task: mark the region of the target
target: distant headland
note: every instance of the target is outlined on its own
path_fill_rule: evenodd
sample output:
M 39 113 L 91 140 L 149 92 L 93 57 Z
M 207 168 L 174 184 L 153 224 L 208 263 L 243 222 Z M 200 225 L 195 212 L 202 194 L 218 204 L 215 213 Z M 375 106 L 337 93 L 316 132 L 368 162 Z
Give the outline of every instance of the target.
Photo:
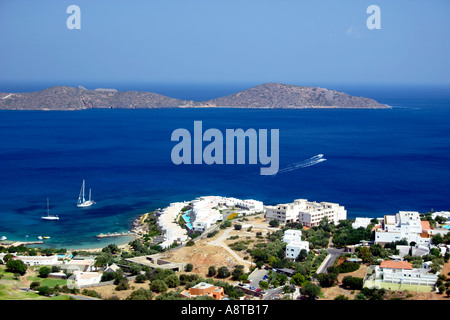
M 0 109 L 13 110 L 78 110 L 102 108 L 119 109 L 175 108 L 281 108 L 294 109 L 317 108 L 341 108 L 364 109 L 386 109 L 391 107 L 369 98 L 352 96 L 343 92 L 317 87 L 312 87 L 289 85 L 278 83 L 265 83 L 246 90 L 222 97 L 205 101 L 181 100 L 151 92 L 137 91 L 118 91 L 114 89 L 100 89 L 89 90 L 81 86 L 77 88 L 65 86 L 52 87 L 41 91 L 22 93 L 0 93 Z

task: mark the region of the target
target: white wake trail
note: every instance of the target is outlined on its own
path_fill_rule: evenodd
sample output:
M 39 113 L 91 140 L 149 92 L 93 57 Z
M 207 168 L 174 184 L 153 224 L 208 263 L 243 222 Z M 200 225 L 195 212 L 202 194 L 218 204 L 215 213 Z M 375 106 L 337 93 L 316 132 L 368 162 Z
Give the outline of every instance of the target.
M 303 161 L 291 164 L 290 165 L 280 169 L 277 173 L 283 173 L 288 172 L 302 168 L 303 168 L 318 164 L 318 163 L 326 161 L 326 160 L 327 159 L 323 158 L 323 154 L 319 154 Z

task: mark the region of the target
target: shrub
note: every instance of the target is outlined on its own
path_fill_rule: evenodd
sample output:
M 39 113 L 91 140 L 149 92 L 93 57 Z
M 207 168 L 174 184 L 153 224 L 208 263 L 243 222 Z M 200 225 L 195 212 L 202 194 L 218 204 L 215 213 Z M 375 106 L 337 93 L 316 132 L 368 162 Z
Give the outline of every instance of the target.
M 137 283 L 143 283 L 147 280 L 147 276 L 143 274 L 140 274 L 136 276 L 135 281 Z
M 97 298 L 101 298 L 100 294 L 94 290 L 84 289 L 82 292 L 82 294 L 88 296 Z
M 274 219 L 275 220 L 271 220 L 269 223 L 270 226 L 273 227 L 278 227 L 280 225 L 279 221 Z
M 133 291 L 130 295 L 126 300 L 152 300 L 153 296 L 152 292 L 143 288 L 140 288 L 140 289 Z
M 123 280 L 120 280 L 115 289 L 117 291 L 123 290 L 127 290 L 129 289 L 129 285 L 127 280 L 125 279 L 121 279 Z
M 161 280 L 155 280 L 153 281 L 152 281 L 150 286 L 150 290 L 154 292 L 160 293 L 164 292 L 168 290 L 168 286 L 165 281 Z
M 339 273 L 347 273 L 355 271 L 359 269 L 359 265 L 358 263 L 350 262 L 343 262 L 343 263 L 337 266 L 336 268 Z
M 40 282 L 38 281 L 33 281 L 30 285 L 30 289 L 32 290 L 36 290 L 40 285 Z
M 190 240 L 186 243 L 186 246 L 194 246 L 195 244 L 195 243 L 192 239 Z
M 353 290 L 361 290 L 363 287 L 363 278 L 353 277 L 351 276 L 347 276 L 343 278 L 342 283 L 344 287 Z
M 174 288 L 180 285 L 180 281 L 176 274 L 172 275 L 170 275 L 165 278 L 164 281 L 167 285 L 170 288 Z

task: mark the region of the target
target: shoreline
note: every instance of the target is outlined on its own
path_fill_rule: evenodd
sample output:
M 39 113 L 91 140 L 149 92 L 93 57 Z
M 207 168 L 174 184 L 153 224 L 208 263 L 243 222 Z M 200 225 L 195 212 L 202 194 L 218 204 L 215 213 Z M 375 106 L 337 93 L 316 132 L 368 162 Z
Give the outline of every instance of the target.
M 144 224 L 145 219 L 150 212 L 146 212 L 148 213 L 141 214 L 137 216 L 133 219 L 131 225 L 133 227 L 123 234 L 116 236 L 101 237 L 96 239 L 115 238 L 119 238 L 123 236 L 127 236 L 132 237 L 135 239 L 139 239 L 146 233 L 145 222 Z M 101 252 L 101 250 L 109 244 L 107 244 L 101 247 L 93 247 L 83 248 L 82 246 L 75 248 L 66 248 L 67 252 L 81 251 L 88 252 Z M 26 246 L 28 244 L 24 241 L 14 240 L 5 240 L 1 242 L 0 241 L 0 245 L 6 247 L 24 245 Z M 126 242 L 128 243 L 117 245 L 119 249 L 123 250 L 128 248 L 128 244 L 130 241 Z M 28 245 L 35 245 L 30 243 Z M 114 241 L 110 242 L 114 244 Z M 54 248 L 58 250 L 58 247 Z M 41 243 L 45 244 L 44 242 Z

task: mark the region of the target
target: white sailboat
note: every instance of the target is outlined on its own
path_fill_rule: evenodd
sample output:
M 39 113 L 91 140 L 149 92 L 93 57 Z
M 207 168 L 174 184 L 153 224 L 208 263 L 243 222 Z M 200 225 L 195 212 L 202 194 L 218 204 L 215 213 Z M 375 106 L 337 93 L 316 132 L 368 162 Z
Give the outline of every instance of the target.
M 49 210 L 49 200 L 47 197 L 47 216 L 42 216 L 41 218 L 44 220 L 59 220 L 59 217 L 56 215 L 50 215 Z
M 77 207 L 88 207 L 95 203 L 95 202 L 91 200 L 91 189 L 89 189 L 89 200 L 85 200 L 85 180 L 83 180 L 82 186 L 80 192 L 77 204 Z

